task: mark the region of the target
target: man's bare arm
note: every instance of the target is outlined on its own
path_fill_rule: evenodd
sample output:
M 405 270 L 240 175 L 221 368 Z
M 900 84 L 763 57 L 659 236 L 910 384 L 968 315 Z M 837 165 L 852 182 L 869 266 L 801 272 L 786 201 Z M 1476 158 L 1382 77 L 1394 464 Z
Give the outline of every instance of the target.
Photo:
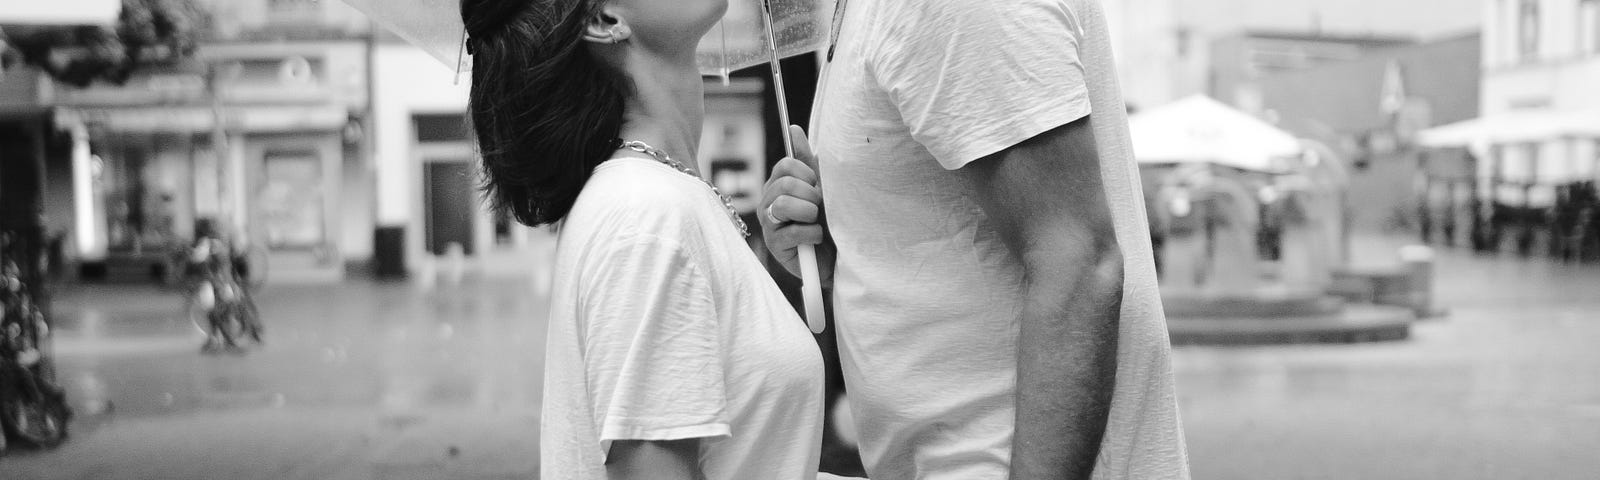
M 606 463 L 607 477 L 611 480 L 700 480 L 704 478 L 698 463 L 698 456 L 700 440 L 696 439 L 667 441 L 617 441 L 612 444 Z
M 979 181 L 979 202 L 989 218 L 997 224 L 1004 240 L 1025 265 L 1025 303 L 1018 341 L 1016 419 L 1011 478 L 1015 480 L 1090 478 L 1105 430 L 1114 386 L 1123 280 L 1123 263 L 1101 177 L 1100 160 L 1087 117 L 1039 135 L 1013 147 L 969 164 Z

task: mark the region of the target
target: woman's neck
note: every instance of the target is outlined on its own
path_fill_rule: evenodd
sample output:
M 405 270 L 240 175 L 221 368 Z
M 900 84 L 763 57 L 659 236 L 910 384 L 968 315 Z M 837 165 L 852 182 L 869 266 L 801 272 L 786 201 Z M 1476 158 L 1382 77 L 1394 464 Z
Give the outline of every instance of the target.
M 633 55 L 624 62 L 624 68 L 633 80 L 633 94 L 626 103 L 621 138 L 626 141 L 641 141 L 666 153 L 687 168 L 698 171 L 695 161 L 703 124 L 704 110 L 704 88 L 702 79 L 691 58 L 686 61 L 667 62 L 657 56 Z

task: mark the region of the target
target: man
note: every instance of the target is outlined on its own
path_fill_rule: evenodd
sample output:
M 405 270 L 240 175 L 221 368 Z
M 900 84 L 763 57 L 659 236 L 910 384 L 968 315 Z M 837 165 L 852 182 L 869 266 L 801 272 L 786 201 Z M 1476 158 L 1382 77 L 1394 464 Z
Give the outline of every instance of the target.
M 1096 0 L 840 0 L 833 45 L 818 90 L 814 117 L 817 170 L 794 158 L 779 162 L 766 188 L 760 214 L 769 247 L 790 272 L 796 272 L 795 245 L 818 242 L 824 275 L 832 275 L 840 356 L 858 428 L 863 460 L 872 479 L 1187 479 L 1186 455 L 1175 402 L 1167 339 L 1137 175 L 1102 11 Z M 799 158 L 813 159 L 802 135 Z

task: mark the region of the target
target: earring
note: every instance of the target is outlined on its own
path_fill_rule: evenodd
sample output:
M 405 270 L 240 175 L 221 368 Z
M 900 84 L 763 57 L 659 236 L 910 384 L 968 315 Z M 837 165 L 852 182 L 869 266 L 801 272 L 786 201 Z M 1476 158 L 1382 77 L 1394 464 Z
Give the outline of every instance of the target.
M 622 32 L 619 27 L 613 27 L 610 29 L 611 43 L 616 44 L 623 40 Z

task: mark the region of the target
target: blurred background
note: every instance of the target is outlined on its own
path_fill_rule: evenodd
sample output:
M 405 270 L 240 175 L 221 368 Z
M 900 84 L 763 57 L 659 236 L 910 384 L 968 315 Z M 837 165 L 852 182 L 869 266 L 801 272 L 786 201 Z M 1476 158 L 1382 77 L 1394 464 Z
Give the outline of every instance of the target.
M 0 423 L 5 432 L 0 479 L 252 479 L 531 478 L 535 475 L 551 231 L 526 228 L 483 207 L 465 113 L 467 87 L 452 70 L 335 0 L 54 0 L 0 4 Z M 1600 222 L 1600 0 L 1103 0 L 1109 14 L 1157 253 L 1194 476 L 1201 479 L 1600 478 Z M 701 166 L 754 225 L 754 208 L 768 169 L 783 153 L 770 80 L 759 70 L 709 81 Z M 809 116 L 819 59 L 786 59 L 788 102 L 800 124 Z M 858 474 L 847 411 L 836 409 L 823 469 Z M 796 280 L 776 276 L 793 297 Z

